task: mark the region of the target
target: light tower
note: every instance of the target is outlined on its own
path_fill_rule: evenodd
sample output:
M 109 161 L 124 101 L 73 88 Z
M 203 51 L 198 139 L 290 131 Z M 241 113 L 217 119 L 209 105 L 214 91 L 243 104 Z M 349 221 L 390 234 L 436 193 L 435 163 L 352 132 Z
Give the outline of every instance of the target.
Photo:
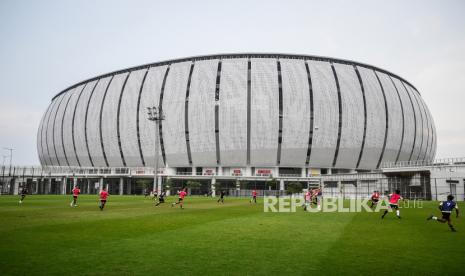
M 148 113 L 148 119 L 155 122 L 155 144 L 154 148 L 155 152 L 154 157 L 155 155 L 154 170 L 154 179 L 153 190 L 155 190 L 156 189 L 158 193 L 161 193 L 162 188 L 161 187 L 161 182 L 159 186 L 158 179 L 158 169 L 159 151 L 158 147 L 159 143 L 159 127 L 160 121 L 165 119 L 161 109 L 158 108 L 154 106 L 152 107 L 147 107 Z

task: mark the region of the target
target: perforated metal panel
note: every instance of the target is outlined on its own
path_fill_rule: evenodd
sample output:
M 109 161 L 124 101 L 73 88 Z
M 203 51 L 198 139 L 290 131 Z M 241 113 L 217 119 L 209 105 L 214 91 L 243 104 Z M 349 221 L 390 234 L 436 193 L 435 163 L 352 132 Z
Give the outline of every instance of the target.
M 435 124 L 433 119 L 431 120 L 432 128 L 432 146 L 430 156 L 430 160 L 434 160 L 435 156 L 436 156 L 437 144 L 437 134 Z M 431 118 L 433 117 L 431 116 L 430 116 Z
M 87 122 L 87 139 L 90 153 L 94 166 L 106 166 L 101 146 L 100 139 L 100 129 L 99 122 L 102 105 L 102 101 L 109 82 L 111 77 L 105 78 L 100 80 L 95 88 L 92 100 L 89 104 Z
M 309 85 L 304 60 L 285 59 L 281 59 L 282 88 L 283 98 L 283 119 L 282 134 L 281 155 L 280 166 L 305 166 L 308 145 L 310 122 L 310 98 Z
M 338 135 L 339 112 L 338 107 L 338 96 L 337 89 L 332 69 L 330 63 L 326 62 L 309 60 L 308 63 L 312 79 L 312 83 L 314 100 L 314 126 L 312 152 L 309 164 L 312 167 L 331 167 L 335 153 Z
M 167 118 L 163 122 L 163 135 L 166 161 L 168 166 L 175 167 L 189 166 L 187 151 L 185 129 L 185 103 L 187 84 L 191 62 L 183 62 L 172 65 L 166 82 L 163 103 L 163 110 Z
M 364 86 L 365 95 L 367 112 L 367 125 L 364 149 L 361 160 L 360 161 L 359 168 L 366 169 L 375 169 L 381 154 L 384 141 L 386 124 L 386 116 L 384 99 L 380 85 L 373 70 L 360 66 L 356 66 L 359 72 Z
M 123 166 L 121 155 L 118 143 L 117 132 L 117 119 L 118 105 L 119 99 L 123 85 L 128 73 L 122 73 L 124 74 L 115 75 L 110 85 L 103 105 L 102 114 L 102 136 L 104 148 L 107 159 L 109 166 L 115 166 L 113 167 Z
M 142 81 L 147 69 L 144 69 L 132 72 L 127 81 L 122 97 L 120 113 L 120 123 L 119 127 L 121 144 L 127 166 L 132 167 L 143 166 L 140 154 L 137 136 L 137 116 L 138 112 L 137 107 L 138 99 Z M 147 120 L 147 116 L 145 116 L 141 119 Z
M 277 164 L 277 155 L 279 123 L 279 89 L 278 82 L 277 61 L 272 59 L 251 59 L 251 111 L 250 154 L 250 162 L 252 166 L 273 166 Z
M 42 133 L 43 129 L 44 121 L 50 109 L 50 104 L 47 108 L 45 113 L 43 114 L 39 124 L 37 135 L 37 151 L 39 160 L 41 164 L 41 165 L 45 165 L 44 158 L 43 160 L 42 143 Z
M 41 143 L 42 153 L 41 155 L 45 166 L 46 165 L 50 165 L 49 154 L 48 155 L 47 142 L 47 132 L 50 115 L 53 108 L 56 102 L 52 101 L 49 106 L 45 116 L 42 128 L 41 137 Z
M 356 168 L 363 140 L 364 124 L 364 108 L 363 95 L 357 75 L 352 65 L 348 65 L 335 63 L 334 65 L 338 78 L 340 88 L 342 107 L 342 122 L 340 146 L 337 161 L 335 167 L 344 168 Z
M 428 144 L 424 158 L 424 160 L 431 160 L 430 158 L 433 139 L 433 132 L 432 134 L 433 128 L 431 122 L 432 120 L 430 116 L 431 115 L 424 101 L 420 95 L 420 99 L 422 100 L 424 107 L 425 114 L 427 119 L 428 133 Z
M 377 72 L 379 78 L 384 89 L 385 94 L 388 108 L 389 121 L 388 122 L 388 134 L 386 142 L 386 145 L 383 157 L 382 162 L 395 162 L 400 148 L 401 143 L 403 123 L 401 106 L 397 92 L 388 75 L 381 72 Z
M 76 150 L 77 155 L 81 166 L 91 166 L 91 164 L 87 150 L 85 138 L 85 117 L 89 98 L 96 84 L 96 81 L 92 81 L 87 84 L 82 93 L 78 103 L 76 107 L 74 127 L 74 138 Z
M 416 124 L 416 139 L 412 156 L 411 157 L 411 161 L 415 161 L 417 160 L 419 156 L 421 151 L 423 138 L 422 136 L 423 128 L 422 117 L 422 113 L 420 110 L 416 96 L 410 88 L 408 84 L 404 82 L 404 86 L 405 86 L 409 94 L 413 104 L 415 114 Z
M 71 96 L 75 93 L 77 89 L 75 88 L 64 93 L 65 97 L 61 105 L 58 109 L 57 114 L 57 118 L 55 121 L 55 131 L 54 135 L 55 143 L 55 147 L 56 153 L 58 157 L 58 161 L 61 166 L 67 166 L 68 162 L 65 156 L 65 152 L 63 140 L 64 136 L 63 133 L 65 118 L 65 112 L 69 107 L 69 103 L 71 100 Z
M 192 76 L 190 90 L 188 116 L 189 124 L 189 133 L 192 162 L 194 166 L 210 166 L 216 164 L 216 150 L 215 127 L 215 90 L 218 64 L 218 60 L 209 60 L 196 62 Z
M 47 149 L 46 148 L 48 164 L 52 165 L 56 165 L 57 163 L 54 147 L 53 142 L 54 120 L 55 122 L 56 112 L 61 102 L 62 98 L 63 95 L 60 95 L 60 96 L 54 99 L 52 108 L 51 109 L 48 122 L 47 125 L 46 133 L 46 137 Z
M 56 103 L 51 112 L 50 119 L 48 126 L 47 138 L 48 144 L 49 156 L 50 164 L 57 166 L 58 165 L 58 161 L 56 156 L 54 140 L 54 134 L 56 130 L 55 127 L 55 123 L 57 119 L 57 113 L 58 109 L 62 103 L 64 98 L 63 94 L 58 97 L 54 99 Z
M 415 126 L 414 112 L 407 92 L 401 82 L 398 78 L 392 77 L 392 78 L 401 98 L 404 114 L 404 136 L 403 140 L 402 149 L 400 153 L 398 161 L 409 161 L 411 151 L 413 146 L 414 146 Z
M 68 106 L 64 115 L 63 130 L 63 142 L 64 148 L 68 162 L 70 166 L 78 166 L 76 155 L 74 150 L 72 134 L 73 117 L 77 102 L 77 100 L 82 91 L 83 91 L 84 85 L 81 85 L 76 88 L 69 101 Z
M 53 141 L 55 145 L 56 155 L 58 159 L 58 163 L 62 166 L 67 166 L 67 164 L 64 153 L 64 148 L 62 138 L 62 126 L 64 113 L 68 106 L 69 106 L 69 102 L 70 98 L 75 91 L 77 89 L 73 89 L 63 94 L 63 100 L 61 104 L 57 110 L 55 123 L 54 126 L 54 134 Z
M 161 67 L 156 67 L 150 68 L 145 80 L 141 96 L 141 100 L 139 114 L 139 131 L 143 155 L 146 166 L 154 167 L 155 153 L 155 123 L 148 120 L 147 107 L 158 107 L 159 103 L 160 93 L 167 66 L 163 66 Z M 159 155 L 159 163 L 160 167 L 163 163 L 160 144 L 158 147 Z
M 407 89 L 412 92 L 410 93 L 415 96 L 416 102 L 418 105 L 418 110 L 420 111 L 422 124 L 421 125 L 421 138 L 422 142 L 420 146 L 420 150 L 418 155 L 417 160 L 423 160 L 425 157 L 428 145 L 429 128 L 428 123 L 428 119 L 424 109 L 424 106 L 421 98 L 419 94 L 409 85 L 407 85 Z
M 431 113 L 429 109 L 423 99 L 420 97 L 422 100 L 424 104 L 424 105 L 428 120 L 429 132 L 429 142 L 427 151 L 426 155 L 425 160 L 432 160 L 433 151 L 435 146 L 434 143 L 434 134 L 435 130 L 434 125 L 434 121 L 432 118 Z
M 245 166 L 247 162 L 247 59 L 226 59 L 222 61 L 222 66 L 220 88 L 219 121 L 219 141 L 221 153 L 221 162 L 222 166 Z

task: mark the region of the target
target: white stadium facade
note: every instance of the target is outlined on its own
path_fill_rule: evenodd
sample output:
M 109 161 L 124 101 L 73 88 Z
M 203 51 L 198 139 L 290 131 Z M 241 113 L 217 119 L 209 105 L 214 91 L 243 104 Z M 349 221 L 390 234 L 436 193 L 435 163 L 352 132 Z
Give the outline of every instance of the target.
M 430 111 L 415 86 L 399 76 L 380 68 L 357 62 L 327 57 L 287 54 L 245 53 L 200 56 L 157 62 L 112 72 L 77 83 L 57 94 L 45 112 L 38 128 L 37 147 L 41 167 L 3 167 L 2 192 L 16 193 L 21 185 L 29 185 L 35 193 L 69 193 L 73 185 L 79 184 L 84 193 L 94 193 L 106 184 L 113 194 L 136 194 L 158 182 L 157 190 L 175 191 L 193 181 L 200 183 L 197 193 L 204 194 L 223 188 L 231 195 L 248 195 L 251 189 L 258 189 L 262 195 L 272 192 L 284 193 L 288 184 L 298 182 L 304 187 L 319 186 L 324 187 L 324 194 L 363 197 L 375 190 L 386 192 L 399 188 L 406 197 L 436 199 L 447 193 L 463 193 L 464 176 L 444 174 L 444 168 L 465 173 L 465 160 L 434 161 L 437 146 L 436 129 Z M 156 107 L 165 117 L 157 123 L 149 120 L 148 107 Z
M 38 153 L 42 166 L 105 167 L 154 167 L 155 124 L 147 119 L 147 107 L 156 106 L 166 115 L 158 130 L 160 144 L 159 163 L 168 168 L 202 167 L 216 170 L 220 167 L 225 175 L 232 170 L 254 173 L 251 169 L 280 168 L 330 168 L 374 170 L 383 162 L 433 160 L 436 148 L 436 139 L 434 121 L 418 90 L 406 80 L 382 69 L 355 62 L 324 57 L 272 54 L 237 54 L 193 57 L 150 64 L 114 72 L 93 78 L 74 85 L 55 96 L 43 117 L 37 135 Z

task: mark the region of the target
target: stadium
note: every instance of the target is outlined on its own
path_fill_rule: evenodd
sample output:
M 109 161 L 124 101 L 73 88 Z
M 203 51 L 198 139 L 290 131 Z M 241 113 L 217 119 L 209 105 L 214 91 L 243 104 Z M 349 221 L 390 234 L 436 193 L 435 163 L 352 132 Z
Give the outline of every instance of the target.
M 324 174 L 333 169 L 366 171 L 378 169 L 382 163 L 391 162 L 432 161 L 436 150 L 436 133 L 433 119 L 418 90 L 406 80 L 383 69 L 356 62 L 325 57 L 279 54 L 226 54 L 178 59 L 149 64 L 113 72 L 80 82 L 62 91 L 53 98 L 41 121 L 37 136 L 38 153 L 42 166 L 93 167 L 154 167 L 156 133 L 159 137 L 159 164 L 163 164 L 165 174 L 200 172 L 204 175 L 240 175 L 244 176 L 294 174 L 305 176 Z M 147 107 L 153 106 L 162 111 L 165 117 L 158 128 L 147 118 Z
M 433 216 L 439 214 L 437 202 L 453 195 L 459 201 L 464 200 L 465 158 L 434 160 L 436 149 L 436 130 L 431 114 L 417 89 L 405 79 L 380 68 L 352 61 L 324 57 L 276 54 L 230 54 L 185 58 L 149 64 L 113 72 L 77 83 L 57 94 L 45 112 L 38 128 L 37 146 L 41 167 L 2 166 L 0 192 L 7 194 L 0 199 L 3 237 L 0 264 L 8 275 L 64 273 L 127 275 L 165 274 L 198 275 L 306 274 L 310 273 L 367 275 L 375 273 L 386 274 L 393 270 L 426 275 L 443 273 L 442 263 L 447 263 L 450 274 L 459 274 L 464 245 L 462 220 L 453 218 L 454 226 L 430 222 L 446 220 Z M 338 205 L 337 212 L 326 212 L 325 201 Z M 366 209 L 350 208 L 370 200 L 372 205 Z M 399 252 L 394 259 L 384 252 Z M 383 205 L 394 212 L 376 210 Z M 277 211 L 266 211 L 271 204 Z M 432 251 L 437 253 L 434 260 L 430 260 Z

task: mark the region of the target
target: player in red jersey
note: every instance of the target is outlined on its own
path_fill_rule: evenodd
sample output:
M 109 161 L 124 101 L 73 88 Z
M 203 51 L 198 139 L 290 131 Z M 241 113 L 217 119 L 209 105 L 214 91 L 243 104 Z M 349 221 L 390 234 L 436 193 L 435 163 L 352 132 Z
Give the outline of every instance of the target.
M 400 211 L 398 206 L 399 202 L 399 200 L 403 199 L 400 194 L 400 190 L 396 190 L 395 193 L 389 195 L 389 209 L 396 209 L 396 215 L 400 220 Z M 385 210 L 385 211 L 381 218 L 383 219 L 388 212 L 388 210 Z
M 187 193 L 184 188 L 183 190 L 180 191 L 178 197 L 179 195 L 178 202 L 176 202 L 172 203 L 172 207 L 173 207 L 175 206 L 173 205 L 180 204 L 180 208 L 183 209 L 183 206 L 184 198 L 187 194 Z
M 253 200 L 254 203 L 257 203 L 257 191 L 254 189 L 252 192 L 252 197 L 250 201 L 251 204 Z
M 70 204 L 71 207 L 75 207 L 79 206 L 77 204 L 77 200 L 80 193 L 80 191 L 79 186 L 76 185 L 73 189 L 72 191 L 73 195 L 73 200 Z
M 372 208 L 376 205 L 378 204 L 380 196 L 379 191 L 374 191 L 371 197 L 371 204 L 370 208 Z
M 105 187 L 103 187 L 101 192 L 100 193 L 100 200 L 99 207 L 102 212 L 104 208 L 107 200 L 108 195 L 109 196 L 108 192 L 107 192 Z
M 303 206 L 305 211 L 306 211 L 308 207 L 311 203 L 312 196 L 312 192 L 309 190 L 308 189 L 304 196 L 304 202 Z
M 312 200 L 311 204 L 313 205 L 317 205 L 318 204 L 318 200 L 317 195 L 318 197 L 319 190 L 318 188 L 315 188 L 313 189 L 312 190 L 311 198 Z

